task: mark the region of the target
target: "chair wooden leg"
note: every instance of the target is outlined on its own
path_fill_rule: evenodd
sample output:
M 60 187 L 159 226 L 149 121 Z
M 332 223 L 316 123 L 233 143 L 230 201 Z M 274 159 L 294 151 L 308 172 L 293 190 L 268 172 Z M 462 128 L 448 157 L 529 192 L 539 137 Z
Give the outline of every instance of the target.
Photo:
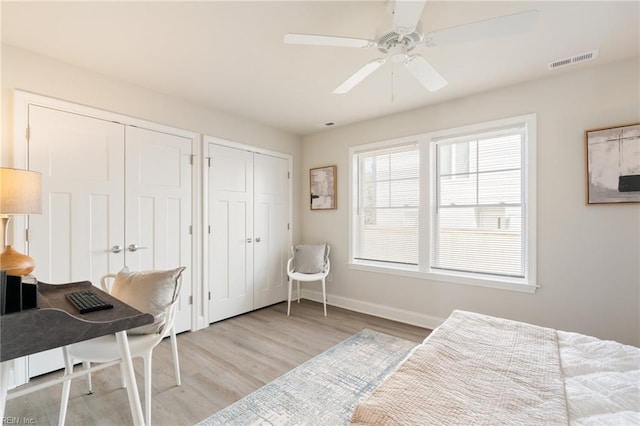
M 324 314 L 325 318 L 327 316 L 326 301 L 326 293 L 325 278 L 322 278 L 322 290 L 324 310 Z
M 287 316 L 291 315 L 290 314 L 290 308 L 292 296 L 292 281 L 291 278 L 288 282 L 288 297 Z
M 170 331 L 170 336 L 173 356 L 174 364 L 174 369 L 176 380 L 177 387 L 181 385 L 180 370 L 178 352 L 177 339 L 175 331 L 175 327 L 172 327 Z
M 71 380 L 67 380 L 63 382 L 63 386 L 60 406 L 59 417 L 59 425 L 64 426 L 67 411 L 70 392 Z M 73 364 L 68 352 L 67 347 L 62 347 L 65 366 L 65 375 L 73 374 Z

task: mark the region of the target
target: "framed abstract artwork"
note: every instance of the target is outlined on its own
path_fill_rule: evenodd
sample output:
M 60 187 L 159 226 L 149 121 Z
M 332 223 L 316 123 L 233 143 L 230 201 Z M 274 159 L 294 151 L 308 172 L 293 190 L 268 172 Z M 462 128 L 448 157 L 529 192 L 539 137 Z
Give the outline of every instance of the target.
M 590 130 L 585 131 L 586 169 L 586 198 L 587 204 L 635 203 L 640 203 L 640 123 L 621 126 Z
M 327 166 L 323 167 L 315 168 L 310 169 L 310 206 L 311 210 L 328 210 L 337 208 L 337 166 Z

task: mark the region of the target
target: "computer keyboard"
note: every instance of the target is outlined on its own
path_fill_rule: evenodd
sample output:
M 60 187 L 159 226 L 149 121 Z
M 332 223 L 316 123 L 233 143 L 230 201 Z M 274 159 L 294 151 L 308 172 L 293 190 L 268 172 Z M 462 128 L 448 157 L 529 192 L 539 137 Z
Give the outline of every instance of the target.
M 113 305 L 99 297 L 94 291 L 88 290 L 79 291 L 68 293 L 66 294 L 66 298 L 78 309 L 81 314 L 113 308 Z

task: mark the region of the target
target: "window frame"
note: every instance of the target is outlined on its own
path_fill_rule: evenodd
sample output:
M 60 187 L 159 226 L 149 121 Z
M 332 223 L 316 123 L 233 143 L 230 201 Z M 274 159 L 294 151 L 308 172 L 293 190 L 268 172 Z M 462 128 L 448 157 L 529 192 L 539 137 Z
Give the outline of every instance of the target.
M 536 224 L 536 113 L 523 115 L 441 130 L 395 139 L 349 147 L 349 209 L 350 220 L 349 231 L 349 260 L 348 265 L 351 269 L 405 276 L 442 282 L 510 290 L 529 293 L 534 293 L 537 287 Z M 431 251 L 433 235 L 432 213 L 436 206 L 432 201 L 432 190 L 435 177 L 435 142 L 445 139 L 461 138 L 512 127 L 522 125 L 524 133 L 522 156 L 524 202 L 525 206 L 523 220 L 525 245 L 524 278 L 485 274 L 440 270 L 431 269 Z M 394 264 L 383 262 L 357 260 L 354 255 L 358 222 L 357 216 L 359 183 L 358 159 L 361 153 L 417 143 L 419 147 L 420 164 L 419 207 L 419 223 L 418 266 Z

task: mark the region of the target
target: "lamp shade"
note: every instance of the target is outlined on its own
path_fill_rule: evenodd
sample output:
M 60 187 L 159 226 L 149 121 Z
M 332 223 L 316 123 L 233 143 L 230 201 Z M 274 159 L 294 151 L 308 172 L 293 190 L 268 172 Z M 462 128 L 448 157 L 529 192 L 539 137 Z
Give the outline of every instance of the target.
M 38 172 L 9 168 L 0 168 L 0 215 L 10 215 L 37 214 L 41 213 L 41 174 Z

